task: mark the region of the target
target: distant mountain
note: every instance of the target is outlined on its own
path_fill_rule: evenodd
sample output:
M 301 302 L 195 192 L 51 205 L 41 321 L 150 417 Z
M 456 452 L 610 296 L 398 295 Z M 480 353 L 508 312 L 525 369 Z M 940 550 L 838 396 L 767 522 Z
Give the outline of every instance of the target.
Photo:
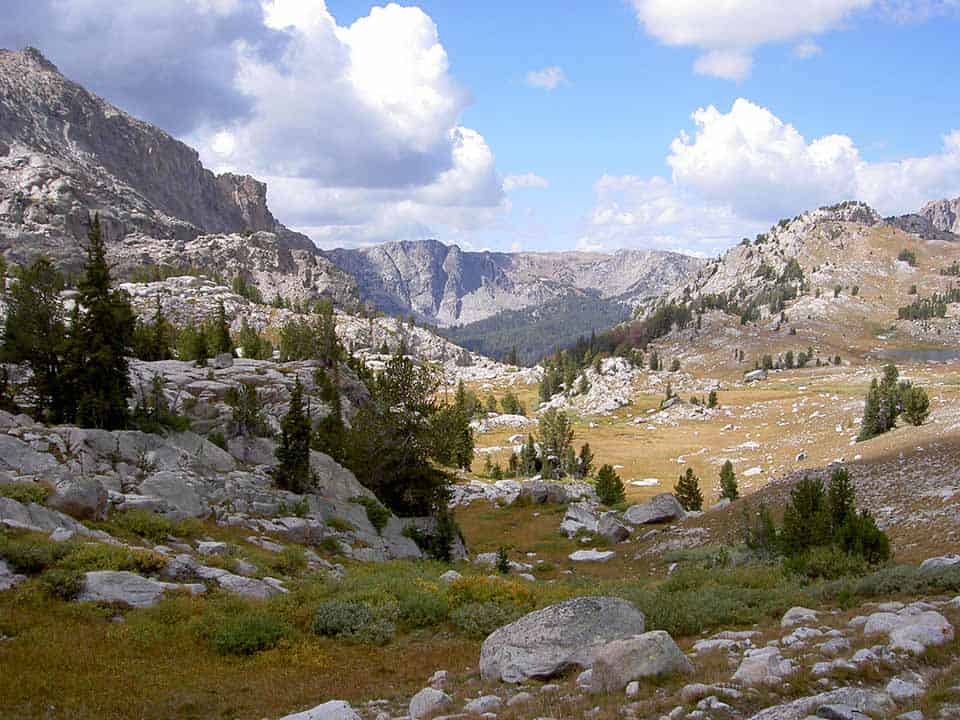
M 361 298 L 389 314 L 413 315 L 420 320 L 446 327 L 475 323 L 505 312 L 541 307 L 571 294 L 592 291 L 588 297 L 630 305 L 665 292 L 696 272 L 703 264 L 703 260 L 678 253 L 656 251 L 624 250 L 611 254 L 573 252 L 523 253 L 469 252 L 434 240 L 413 242 L 393 242 L 367 248 L 331 250 L 325 253 L 336 265 L 356 278 Z
M 9 260 L 22 263 L 43 252 L 67 269 L 77 268 L 82 253 L 78 242 L 85 236 L 89 212 L 99 212 L 111 254 L 120 271 L 159 263 L 188 264 L 228 278 L 241 273 L 267 296 L 280 292 L 295 299 L 325 294 L 345 302 L 354 296 L 353 280 L 325 259 L 306 236 L 288 230 L 274 218 L 266 204 L 266 185 L 249 176 L 215 175 L 201 165 L 196 151 L 152 125 L 132 117 L 63 76 L 39 51 L 29 48 L 19 53 L 0 49 L 0 252 Z M 207 252 L 212 245 L 222 249 L 219 253 Z

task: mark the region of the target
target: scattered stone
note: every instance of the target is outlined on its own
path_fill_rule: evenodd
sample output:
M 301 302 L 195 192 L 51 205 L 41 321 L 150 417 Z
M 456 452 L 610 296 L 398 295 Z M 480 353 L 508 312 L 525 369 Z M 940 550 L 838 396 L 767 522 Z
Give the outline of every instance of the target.
M 613 551 L 603 551 L 593 549 L 589 550 L 581 550 L 571 553 L 567 558 L 574 562 L 606 562 L 617 554 Z
M 347 702 L 335 700 L 330 701 L 306 711 L 285 716 L 280 720 L 362 720 L 360 715 L 355 712 Z
M 449 708 L 453 705 L 453 701 L 452 697 L 445 693 L 431 687 L 427 687 L 418 692 L 411 700 L 409 704 L 409 715 L 412 720 L 418 720 L 422 718 L 428 718 L 440 712 Z
M 26 576 L 14 573 L 8 566 L 4 560 L 0 559 L 0 592 L 11 589 L 22 582 L 26 580 Z
M 205 593 L 205 586 L 198 584 L 183 585 L 152 580 L 130 572 L 120 571 L 94 571 L 85 573 L 83 589 L 77 597 L 77 601 L 124 605 L 136 608 L 150 607 L 156 604 L 167 590 L 185 590 L 193 594 Z
M 885 690 L 893 700 L 899 703 L 906 702 L 921 697 L 924 693 L 924 689 L 918 684 L 899 678 L 894 678 L 886 685 Z
M 514 707 L 519 705 L 528 703 L 534 699 L 530 693 L 524 691 L 516 694 L 507 701 L 507 707 Z
M 843 705 L 859 712 L 878 717 L 888 717 L 893 704 L 890 698 L 884 693 L 861 688 L 846 687 L 812 696 L 804 697 L 782 705 L 768 708 L 752 716 L 749 720 L 802 720 L 823 707 Z
M 786 677 L 794 672 L 795 668 L 792 662 L 782 657 L 778 648 L 774 647 L 765 647 L 747 651 L 737 670 L 733 676 L 733 680 L 749 687 L 778 684 Z
M 781 620 L 781 628 L 787 628 L 806 623 L 816 622 L 819 612 L 810 609 L 801 607 L 793 607 L 785 613 Z
M 464 708 L 464 712 L 470 714 L 481 715 L 485 713 L 495 713 L 500 710 L 502 703 L 501 699 L 495 695 L 485 695 L 467 702 Z
M 441 575 L 439 579 L 446 584 L 450 584 L 458 580 L 462 579 L 462 574 L 454 570 L 448 570 Z
M 445 686 L 448 680 L 448 672 L 445 670 L 436 670 L 428 681 L 428 685 L 433 688 L 441 691 Z

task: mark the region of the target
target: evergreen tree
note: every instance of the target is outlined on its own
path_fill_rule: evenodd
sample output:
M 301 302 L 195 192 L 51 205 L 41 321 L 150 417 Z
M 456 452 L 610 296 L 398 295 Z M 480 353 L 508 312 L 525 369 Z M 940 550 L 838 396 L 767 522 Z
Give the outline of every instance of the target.
M 589 476 L 592 471 L 594 459 L 594 455 L 590 447 L 589 443 L 584 443 L 581 447 L 577 464 L 577 470 L 576 474 L 578 478 L 583 478 Z
M 732 501 L 738 499 L 739 495 L 738 484 L 731 460 L 727 460 L 722 466 L 720 474 L 721 498 L 725 498 Z
M 282 488 L 298 494 L 305 492 L 311 480 L 309 458 L 311 434 L 311 423 L 303 407 L 303 389 L 299 377 L 291 394 L 288 412 L 281 422 L 281 432 L 279 444 L 275 452 L 278 464 L 274 471 L 274 477 L 278 485 Z
M 884 433 L 894 428 L 901 409 L 901 387 L 899 383 L 899 373 L 895 365 L 889 364 L 884 367 L 884 375 L 879 384 L 880 400 L 880 405 L 878 413 L 878 433 Z
M 330 378 L 328 374 L 321 369 L 316 371 L 316 381 L 320 391 L 320 398 L 327 403 L 330 409 L 327 415 L 320 420 L 313 435 L 311 446 L 316 450 L 326 454 L 341 464 L 345 461 L 346 453 L 347 431 L 342 416 L 342 402 L 339 387 L 339 374 L 334 366 L 334 377 Z
M 878 381 L 875 377 L 871 382 L 868 392 L 860 432 L 857 440 L 864 441 L 874 437 L 880 433 L 879 415 L 881 402 L 881 398 Z
M 595 485 L 598 498 L 600 502 L 608 506 L 612 506 L 624 502 L 625 498 L 624 484 L 612 466 L 608 464 L 604 464 L 600 469 L 597 474 Z
M 842 527 L 856 517 L 856 502 L 855 491 L 848 472 L 845 468 L 838 468 L 832 474 L 828 488 L 827 497 L 831 521 L 831 531 L 835 536 Z
M 222 299 L 217 301 L 216 313 L 213 318 L 210 341 L 212 345 L 212 354 L 217 355 L 223 353 L 232 353 L 234 349 L 233 343 L 230 335 L 229 326 L 226 317 L 224 304 Z
M 63 286 L 62 278 L 46 257 L 40 257 L 17 273 L 17 282 L 13 283 L 7 294 L 7 315 L 0 344 L 0 357 L 5 362 L 26 364 L 31 372 L 29 387 L 33 397 L 37 419 L 58 422 L 71 418 L 72 413 L 65 400 L 62 356 L 66 334 L 66 328 L 58 295 Z
M 903 415 L 910 424 L 917 426 L 923 425 L 929 415 L 929 398 L 927 392 L 922 388 L 914 386 L 910 386 L 904 390 L 902 401 L 903 405 Z
M 225 401 L 232 410 L 232 421 L 234 432 L 239 435 L 247 437 L 266 435 L 267 428 L 262 416 L 260 401 L 256 387 L 250 383 L 241 383 L 240 387 L 231 387 L 227 390 Z
M 528 436 L 520 455 L 520 472 L 525 477 L 530 477 L 535 475 L 537 471 L 537 463 L 538 455 L 533 434 L 531 432 Z
M 698 511 L 702 510 L 703 500 L 703 496 L 699 486 L 699 480 L 694 474 L 693 469 L 688 467 L 683 475 L 681 475 L 674 490 L 674 495 L 682 507 L 688 511 Z
M 242 321 L 241 329 L 238 335 L 237 344 L 242 350 L 244 358 L 260 360 L 268 360 L 272 358 L 273 352 L 272 344 L 249 325 L 245 317 Z
M 718 396 L 716 390 L 710 390 L 708 397 L 707 406 L 710 408 L 716 408 L 718 404 Z
M 564 412 L 551 408 L 541 415 L 540 422 L 540 435 L 542 451 L 542 456 L 544 460 L 543 471 L 544 478 L 552 479 L 555 472 L 563 472 L 564 468 L 562 466 L 574 438 L 574 431 L 569 416 Z
M 783 552 L 789 556 L 797 556 L 810 547 L 829 545 L 831 542 L 833 521 L 822 481 L 818 479 L 803 478 L 791 492 L 791 500 L 785 509 L 781 537 Z
M 129 415 L 127 403 L 132 391 L 128 375 L 128 358 L 130 354 L 135 323 L 129 297 L 124 291 L 111 289 L 111 276 L 106 260 L 106 248 L 98 215 L 94 216 L 88 235 L 86 250 L 87 260 L 79 285 L 80 297 L 76 324 L 71 328 L 68 346 L 69 377 L 76 395 L 76 421 L 80 426 L 107 429 L 118 429 L 126 426 Z

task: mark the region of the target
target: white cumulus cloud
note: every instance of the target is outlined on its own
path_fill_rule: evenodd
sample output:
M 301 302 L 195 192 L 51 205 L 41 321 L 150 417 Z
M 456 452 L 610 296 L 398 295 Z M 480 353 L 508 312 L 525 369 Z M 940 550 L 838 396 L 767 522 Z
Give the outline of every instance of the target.
M 931 155 L 878 162 L 864 159 L 852 137 L 837 133 L 807 140 L 794 126 L 782 120 L 769 110 L 745 99 L 737 99 L 726 114 L 712 106 L 693 112 L 694 133 L 681 132 L 671 145 L 666 161 L 672 171 L 671 177 L 603 176 L 595 185 L 596 204 L 585 222 L 584 242 L 610 249 L 623 246 L 673 248 L 712 253 L 743 237 L 762 232 L 782 217 L 791 217 L 803 211 L 849 199 L 864 200 L 884 216 L 914 212 L 931 199 L 960 196 L 960 129 L 945 135 L 941 151 Z
M 517 189 L 548 188 L 549 184 L 548 180 L 532 172 L 527 173 L 508 175 L 503 179 L 503 189 L 507 192 Z
M 764 44 L 787 42 L 801 37 L 819 34 L 838 27 L 855 12 L 870 7 L 877 0 L 804 0 L 800 2 L 772 2 L 768 0 L 727 0 L 712 2 L 697 0 L 632 0 L 637 18 L 648 34 L 667 45 L 699 48 L 704 53 L 695 61 L 695 72 L 740 81 L 750 74 L 753 49 Z
M 542 69 L 529 71 L 526 75 L 526 82 L 529 86 L 549 90 L 553 90 L 562 85 L 568 83 L 565 73 L 559 66 L 550 66 Z

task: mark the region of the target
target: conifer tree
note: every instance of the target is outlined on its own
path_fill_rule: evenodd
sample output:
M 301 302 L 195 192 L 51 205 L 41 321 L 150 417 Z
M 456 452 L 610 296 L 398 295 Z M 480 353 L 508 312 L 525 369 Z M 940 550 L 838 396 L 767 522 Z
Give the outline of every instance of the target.
M 217 302 L 216 312 L 213 319 L 211 337 L 212 349 L 214 354 L 228 353 L 232 353 L 234 348 L 229 329 L 229 325 L 226 318 L 225 309 L 222 299 Z
M 688 467 L 683 475 L 681 475 L 674 490 L 674 495 L 682 507 L 688 511 L 698 511 L 702 510 L 703 500 L 703 496 L 699 486 L 699 480 L 694 474 L 693 469 Z
M 927 392 L 922 388 L 914 386 L 910 386 L 904 390 L 902 401 L 903 405 L 903 414 L 907 421 L 913 425 L 918 426 L 923 424 L 929 415 L 929 398 Z
M 738 499 L 739 495 L 738 485 L 732 463 L 729 459 L 722 466 L 720 474 L 721 498 L 725 498 L 732 501 Z
M 576 474 L 579 479 L 590 475 L 592 471 L 594 459 L 594 455 L 590 447 L 589 443 L 584 443 L 581 447 L 577 464 L 577 470 Z
M 65 402 L 62 355 L 66 333 L 66 328 L 58 295 L 63 286 L 62 278 L 46 257 L 40 257 L 18 272 L 17 280 L 7 292 L 7 315 L 0 344 L 0 359 L 6 362 L 26 364 L 31 369 L 30 389 L 33 396 L 37 418 L 57 422 L 71 418 L 70 410 Z
M 523 476 L 530 477 L 536 474 L 537 470 L 537 452 L 534 437 L 532 433 L 527 435 L 527 440 L 521 452 L 520 465 L 520 471 Z
M 596 481 L 595 485 L 598 499 L 604 504 L 608 506 L 612 506 L 624 502 L 625 498 L 624 484 L 612 466 L 608 464 L 604 464 L 597 473 Z
M 876 436 L 882 431 L 879 428 L 879 417 L 881 398 L 878 381 L 875 377 L 871 382 L 868 392 L 860 432 L 858 436 L 858 441 L 864 441 Z
M 310 479 L 309 457 L 311 433 L 311 423 L 303 407 L 303 389 L 299 377 L 291 394 L 288 412 L 281 422 L 281 432 L 280 441 L 275 453 L 279 463 L 274 472 L 274 477 L 279 487 L 301 495 L 307 489 Z
M 128 373 L 128 357 L 131 351 L 135 321 L 129 297 L 124 291 L 111 289 L 111 279 L 99 217 L 95 215 L 91 223 L 86 249 L 87 261 L 79 286 L 79 311 L 70 332 L 67 352 L 69 368 L 68 377 L 76 397 L 76 421 L 80 426 L 113 429 L 125 427 L 129 418 L 128 399 L 132 394 Z

